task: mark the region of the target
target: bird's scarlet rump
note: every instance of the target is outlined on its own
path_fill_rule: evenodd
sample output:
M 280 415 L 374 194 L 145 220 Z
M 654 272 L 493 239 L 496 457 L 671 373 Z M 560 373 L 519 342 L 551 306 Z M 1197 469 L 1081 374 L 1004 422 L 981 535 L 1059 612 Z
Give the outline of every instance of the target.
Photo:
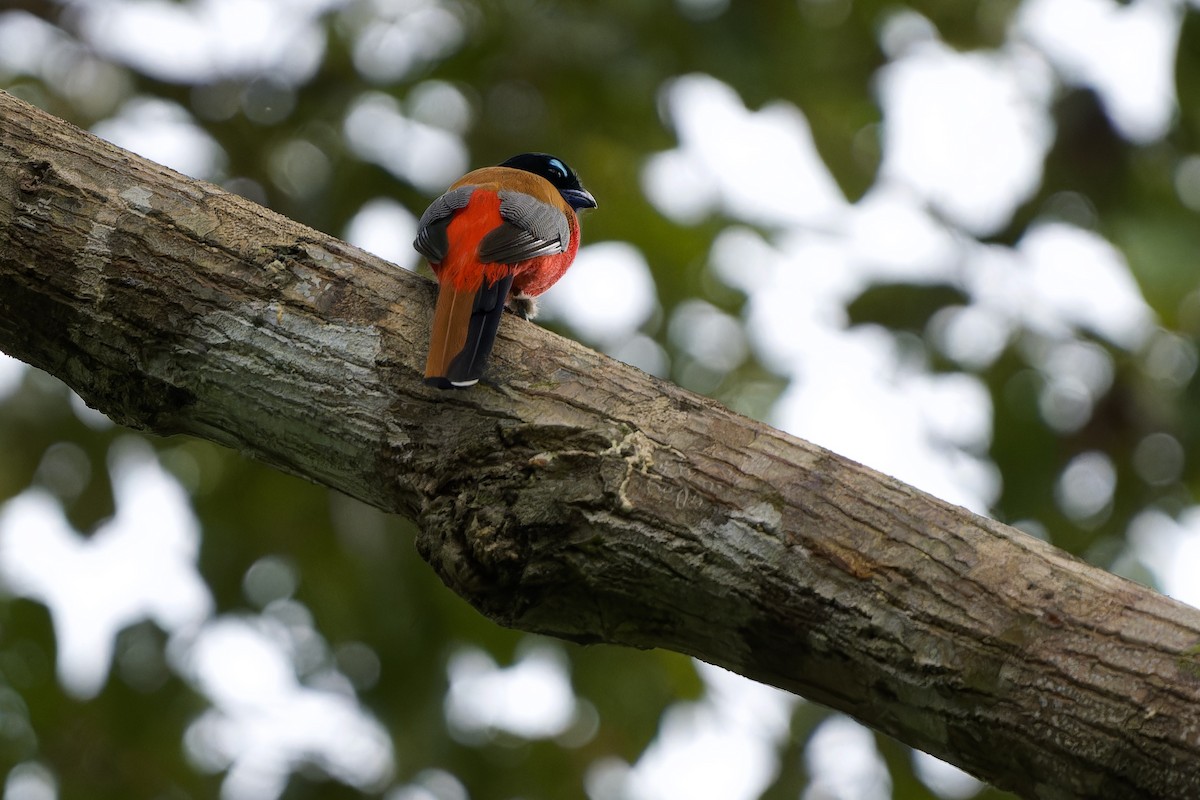
M 440 284 L 424 381 L 439 388 L 465 388 L 475 384 L 481 376 L 505 306 L 526 319 L 533 316 L 535 298 L 560 279 L 574 259 L 581 241 L 577 210 L 596 207 L 595 199 L 583 188 L 576 174 L 559 159 L 544 153 L 527 153 L 513 157 L 498 166 L 475 170 L 459 180 L 429 206 L 420 221 L 414 247 L 428 259 Z

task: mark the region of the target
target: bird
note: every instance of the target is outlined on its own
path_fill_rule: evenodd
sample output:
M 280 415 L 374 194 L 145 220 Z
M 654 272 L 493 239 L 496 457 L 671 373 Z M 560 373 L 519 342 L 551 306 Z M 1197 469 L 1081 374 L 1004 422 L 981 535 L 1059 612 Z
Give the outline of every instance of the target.
M 439 284 L 424 380 L 426 384 L 441 389 L 463 389 L 475 385 L 481 377 L 505 307 L 526 320 L 536 315 L 536 298 L 558 281 L 574 261 L 580 245 L 579 211 L 598 207 L 595 198 L 583 187 L 577 174 L 562 160 L 548 153 L 531 152 L 516 155 L 499 164 L 474 170 L 453 183 L 446 192 L 432 202 L 420 218 L 414 248 L 427 259 Z

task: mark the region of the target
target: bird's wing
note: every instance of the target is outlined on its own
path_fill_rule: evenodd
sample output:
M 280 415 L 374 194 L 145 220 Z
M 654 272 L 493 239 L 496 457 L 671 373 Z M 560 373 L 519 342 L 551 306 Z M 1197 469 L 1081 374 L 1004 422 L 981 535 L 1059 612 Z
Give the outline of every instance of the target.
M 433 264 L 441 263 L 445 258 L 449 249 L 447 229 L 450 222 L 456 212 L 467 206 L 473 193 L 478 186 L 468 185 L 452 189 L 434 200 L 423 214 L 419 221 L 417 237 L 413 247 Z
M 502 224 L 485 235 L 480 243 L 477 254 L 481 263 L 496 263 L 513 264 L 536 257 L 561 253 L 566 250 L 570 236 L 569 221 L 561 209 L 522 191 L 499 190 Z

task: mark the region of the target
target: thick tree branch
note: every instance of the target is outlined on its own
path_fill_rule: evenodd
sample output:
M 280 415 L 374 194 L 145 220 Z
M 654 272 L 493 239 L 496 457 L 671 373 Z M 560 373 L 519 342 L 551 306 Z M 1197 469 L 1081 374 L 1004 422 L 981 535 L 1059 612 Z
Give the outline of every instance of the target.
M 137 429 L 201 436 L 420 522 L 419 550 L 451 587 L 501 624 L 582 641 L 671 648 L 829 705 L 996 784 L 1035 798 L 1200 797 L 1200 612 L 1088 565 L 1019 532 L 944 502 L 513 318 L 504 320 L 487 384 L 456 394 L 426 389 L 419 378 L 433 294 L 427 281 L 248 202 L 119 150 L 0 92 L 0 348 L 63 379 L 96 408 Z

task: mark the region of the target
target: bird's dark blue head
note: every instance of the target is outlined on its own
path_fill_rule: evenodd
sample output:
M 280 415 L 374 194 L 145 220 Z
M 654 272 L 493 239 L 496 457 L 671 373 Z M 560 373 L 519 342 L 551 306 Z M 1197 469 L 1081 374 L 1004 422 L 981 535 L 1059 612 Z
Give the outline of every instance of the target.
M 524 153 L 512 157 L 503 162 L 500 166 L 523 170 L 543 177 L 558 189 L 565 201 L 574 209 L 596 208 L 597 204 L 593 196 L 584 188 L 575 172 L 561 159 L 545 153 Z

